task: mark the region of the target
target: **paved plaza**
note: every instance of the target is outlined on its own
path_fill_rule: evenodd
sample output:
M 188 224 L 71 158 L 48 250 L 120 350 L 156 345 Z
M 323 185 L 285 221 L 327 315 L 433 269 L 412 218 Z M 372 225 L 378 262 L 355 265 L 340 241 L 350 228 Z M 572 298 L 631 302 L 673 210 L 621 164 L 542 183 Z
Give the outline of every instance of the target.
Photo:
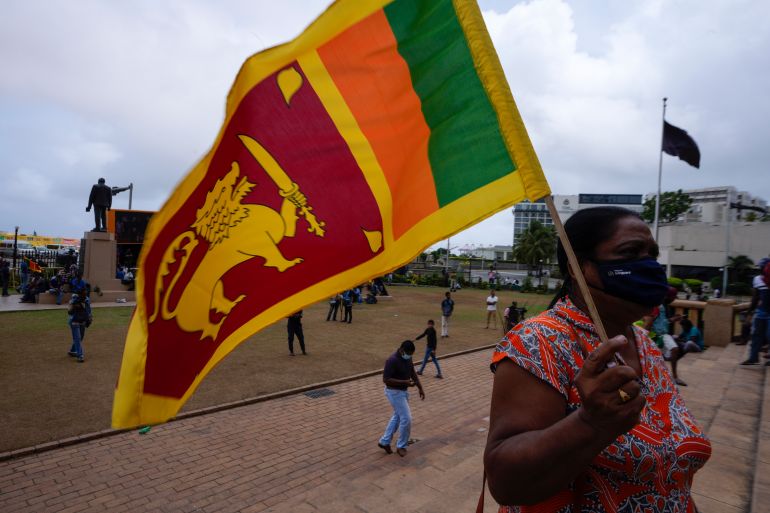
M 185 512 L 470 512 L 475 510 L 482 479 L 482 454 L 487 434 L 491 375 L 488 369 L 489 349 L 442 360 L 446 380 L 435 379 L 430 371 L 423 377 L 427 398 L 421 403 L 414 393 L 411 402 L 414 419 L 412 437 L 418 439 L 405 458 L 386 454 L 375 445 L 390 414 L 379 374 L 331 386 L 315 398 L 302 393 L 189 418 L 154 427 L 145 435 L 132 431 L 11 459 L 0 462 L 0 511 Z M 739 368 L 743 347 L 711 348 L 702 355 L 688 355 L 680 365 L 680 376 L 691 385 L 682 389 L 688 404 L 712 438 L 714 453 L 708 465 L 695 477 L 695 498 L 701 513 L 761 512 L 770 505 L 770 395 L 764 367 Z M 497 509 L 487 493 L 486 513 Z

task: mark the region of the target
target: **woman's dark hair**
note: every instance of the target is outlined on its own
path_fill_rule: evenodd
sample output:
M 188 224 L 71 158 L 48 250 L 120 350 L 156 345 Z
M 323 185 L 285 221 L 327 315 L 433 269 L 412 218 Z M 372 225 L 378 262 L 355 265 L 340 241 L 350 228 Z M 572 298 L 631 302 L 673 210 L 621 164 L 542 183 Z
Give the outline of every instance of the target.
M 410 340 L 406 340 L 401 343 L 400 348 L 401 349 L 410 354 L 414 352 L 415 351 L 415 347 L 414 343 Z
M 595 250 L 598 245 L 612 237 L 618 220 L 628 217 L 642 218 L 638 213 L 621 207 L 604 206 L 584 209 L 577 212 L 568 219 L 564 225 L 565 231 L 570 241 L 579 262 L 595 257 Z M 567 296 L 572 290 L 572 283 L 569 273 L 568 259 L 560 238 L 557 243 L 557 259 L 560 271 L 564 279 L 562 286 L 550 304 L 549 309 L 559 300 Z

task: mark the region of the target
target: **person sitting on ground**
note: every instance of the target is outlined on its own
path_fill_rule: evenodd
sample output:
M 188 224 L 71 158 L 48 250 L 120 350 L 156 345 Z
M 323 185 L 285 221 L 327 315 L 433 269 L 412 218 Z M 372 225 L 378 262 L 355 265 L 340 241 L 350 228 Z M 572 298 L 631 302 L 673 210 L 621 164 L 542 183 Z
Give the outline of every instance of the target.
M 56 296 L 56 304 L 61 305 L 62 300 L 64 292 L 65 274 L 63 270 L 61 270 L 51 278 L 50 283 L 49 293 Z
M 658 308 L 649 316 L 645 316 L 643 319 L 642 327 L 648 330 L 651 338 L 656 344 L 663 354 L 665 360 L 670 362 L 672 375 L 676 384 L 680 386 L 688 386 L 685 382 L 678 377 L 678 361 L 684 356 L 685 352 L 671 335 L 671 324 L 677 322 L 681 319 L 681 315 L 675 315 L 671 303 L 676 300 L 678 291 L 675 287 L 670 287 L 662 305 Z
M 41 274 L 37 272 L 33 272 L 32 275 L 25 288 L 20 302 L 25 303 L 37 303 L 37 296 L 40 292 L 41 283 L 43 283 Z
M 680 348 L 684 353 L 693 352 L 701 352 L 705 348 L 702 335 L 698 329 L 688 318 L 683 318 L 680 322 L 682 330 L 678 336 L 676 341 Z
M 589 317 L 586 297 L 576 285 L 575 270 L 569 265 L 562 242 L 558 241 L 557 258 L 565 282 L 548 310 L 518 325 L 497 345 L 490 364 L 494 374 L 489 431 L 484 460 L 490 491 L 501 506 L 500 513 L 565 512 L 675 511 L 695 513 L 691 490 L 694 474 L 707 462 L 711 452 L 710 443 L 687 408 L 657 348 L 645 331 L 631 325 L 661 303 L 668 289 L 665 271 L 657 262 L 658 247 L 647 226 L 637 213 L 618 207 L 597 207 L 577 211 L 564 225 L 588 284 L 609 342 L 601 343 L 594 321 Z
M 126 269 L 123 278 L 120 282 L 124 285 L 133 285 L 134 281 L 134 275 L 131 269 Z

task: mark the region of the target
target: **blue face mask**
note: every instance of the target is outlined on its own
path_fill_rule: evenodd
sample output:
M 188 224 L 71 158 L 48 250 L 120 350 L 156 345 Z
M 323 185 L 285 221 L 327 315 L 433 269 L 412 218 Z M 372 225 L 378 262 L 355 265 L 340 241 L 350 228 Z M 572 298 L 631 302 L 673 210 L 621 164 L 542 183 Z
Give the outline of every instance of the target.
M 412 355 L 411 355 L 404 353 L 400 355 L 404 360 L 408 360 L 407 361 L 412 359 Z
M 598 269 L 604 293 L 648 307 L 660 306 L 668 291 L 668 284 L 665 271 L 655 258 L 648 257 L 634 260 L 594 261 Z

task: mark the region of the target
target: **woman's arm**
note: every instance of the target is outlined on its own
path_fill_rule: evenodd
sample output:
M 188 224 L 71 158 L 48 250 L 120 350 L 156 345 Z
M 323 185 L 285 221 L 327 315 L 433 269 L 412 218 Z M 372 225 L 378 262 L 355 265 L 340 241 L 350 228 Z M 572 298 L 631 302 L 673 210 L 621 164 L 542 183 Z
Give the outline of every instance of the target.
M 621 434 L 630 430 L 637 422 L 646 399 L 640 395 L 635 372 L 629 367 L 604 368 L 625 341 L 624 337 L 616 337 L 591 354 L 575 381 L 584 404 L 575 414 L 565 415 L 566 406 L 564 397 L 552 387 L 509 360 L 500 361 L 495 375 L 490 418 L 490 430 L 485 455 L 485 465 L 490 491 L 498 503 L 506 505 L 533 504 L 544 500 L 567 487 L 605 447 Z M 618 390 L 621 386 L 633 399 L 622 403 Z

